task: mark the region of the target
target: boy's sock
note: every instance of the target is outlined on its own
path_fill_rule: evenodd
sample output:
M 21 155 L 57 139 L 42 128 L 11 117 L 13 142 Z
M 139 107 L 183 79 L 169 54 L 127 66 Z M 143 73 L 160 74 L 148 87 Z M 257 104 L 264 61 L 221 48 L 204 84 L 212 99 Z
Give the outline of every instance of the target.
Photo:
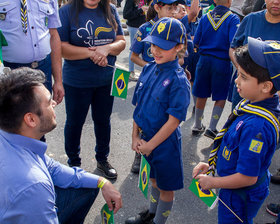
M 194 105 L 195 106 L 196 105 L 196 101 L 197 97 L 193 95 L 192 94 Z
M 153 220 L 155 224 L 162 224 L 166 223 L 166 221 L 171 211 L 173 203 L 173 201 L 169 202 L 164 202 L 166 201 L 159 200 L 159 201 L 156 213 L 154 220 Z
M 203 117 L 204 109 L 202 109 L 196 108 L 195 111 L 195 120 L 194 127 L 197 128 L 201 128 L 202 126 L 202 121 Z
M 154 214 L 155 214 L 157 209 L 160 193 L 160 191 L 156 188 L 152 187 L 151 191 L 150 200 L 150 204 L 149 213 Z
M 220 118 L 223 111 L 223 108 L 222 108 L 218 106 L 214 106 L 213 110 L 212 111 L 211 119 L 209 127 L 210 130 L 215 131 L 216 129 L 217 124 Z

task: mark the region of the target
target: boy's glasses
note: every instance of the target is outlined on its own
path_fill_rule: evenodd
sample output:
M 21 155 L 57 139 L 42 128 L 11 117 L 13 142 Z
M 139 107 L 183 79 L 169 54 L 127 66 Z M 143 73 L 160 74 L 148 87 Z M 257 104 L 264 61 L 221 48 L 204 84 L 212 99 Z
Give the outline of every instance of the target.
M 162 3 L 163 4 L 159 4 L 157 5 L 161 8 L 165 7 L 163 8 L 169 13 L 173 12 L 174 13 L 179 13 L 180 9 L 178 6 L 178 4 L 174 4 L 170 5 Z

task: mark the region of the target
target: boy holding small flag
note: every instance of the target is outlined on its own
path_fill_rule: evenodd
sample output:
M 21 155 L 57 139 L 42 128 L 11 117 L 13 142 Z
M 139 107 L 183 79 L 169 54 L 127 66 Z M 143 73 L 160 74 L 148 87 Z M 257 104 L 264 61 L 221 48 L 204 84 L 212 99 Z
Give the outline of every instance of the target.
M 238 48 L 235 53 L 235 57 L 238 63 L 238 76 L 235 82 L 237 86 L 239 94 L 244 98 L 236 107 L 221 131 L 217 135 L 214 142 L 214 147 L 210 154 L 209 164 L 204 163 L 200 163 L 193 169 L 193 175 L 203 189 L 221 188 L 219 193 L 220 201 L 226 204 L 230 209 L 226 208 L 223 204 L 219 203 L 218 216 L 219 223 L 235 224 L 240 222 L 234 215 L 232 211 L 246 223 L 252 224 L 254 218 L 269 192 L 269 173 L 268 169 L 279 138 L 279 123 L 278 119 L 280 114 L 279 105 L 279 97 L 276 93 L 280 88 L 280 68 L 279 64 L 280 56 L 280 41 L 269 41 L 265 42 L 249 37 L 248 40 L 248 45 Z M 214 175 L 216 167 L 219 177 L 213 177 L 205 175 L 205 173 Z
M 162 224 L 166 222 L 171 210 L 175 191 L 183 188 L 183 172 L 181 150 L 181 134 L 179 125 L 181 121 L 185 120 L 190 98 L 190 85 L 183 70 L 178 63 L 177 53 L 182 49 L 185 39 L 186 33 L 184 25 L 178 19 L 163 17 L 154 24 L 150 33 L 143 41 L 147 41 L 151 43 L 151 51 L 155 60 L 144 67 L 136 87 L 132 102 L 136 107 L 133 116 L 132 150 L 144 155 L 151 167 L 150 178 L 152 185 L 150 201 L 150 209 L 143 212 L 138 216 L 130 218 L 125 222 L 126 224 L 151 223 Z

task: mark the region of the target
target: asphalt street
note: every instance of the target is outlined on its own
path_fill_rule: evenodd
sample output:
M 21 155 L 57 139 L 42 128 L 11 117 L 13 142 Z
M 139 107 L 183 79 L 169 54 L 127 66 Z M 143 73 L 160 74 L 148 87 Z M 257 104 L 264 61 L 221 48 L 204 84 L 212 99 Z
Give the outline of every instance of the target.
M 116 188 L 121 192 L 123 200 L 123 207 L 115 216 L 115 223 L 119 224 L 123 224 L 127 218 L 136 214 L 142 210 L 148 207 L 149 202 L 142 194 L 138 188 L 138 176 L 129 172 L 134 158 L 134 153 L 131 148 L 132 115 L 134 108 L 131 102 L 136 82 L 129 82 L 128 87 L 128 95 L 126 101 L 115 97 L 113 112 L 111 118 L 112 129 L 111 138 L 111 151 L 108 159 L 118 172 L 118 179 L 113 182 Z M 192 112 L 193 105 L 191 101 L 186 121 L 181 125 L 182 135 L 182 144 L 185 184 L 185 188 L 175 193 L 175 199 L 173 208 L 167 222 L 169 224 L 211 224 L 217 223 L 217 207 L 211 210 L 191 192 L 188 190 L 191 180 L 191 175 L 193 167 L 200 161 L 206 161 L 212 146 L 213 141 L 205 136 L 193 137 L 191 134 L 191 129 L 194 119 Z M 67 164 L 67 157 L 64 150 L 64 126 L 66 117 L 64 104 L 64 100 L 56 109 L 57 120 L 58 124 L 56 129 L 47 135 L 48 149 L 46 154 L 64 164 Z M 101 174 L 96 168 L 95 151 L 94 153 L 95 140 L 92 121 L 89 113 L 84 126 L 81 141 L 81 148 L 82 168 L 90 172 Z M 270 188 L 271 192 L 253 223 L 263 224 L 272 222 L 277 219 L 265 212 L 265 205 L 271 202 L 280 203 L 280 185 L 275 185 L 271 184 Z M 100 211 L 105 202 L 100 193 L 95 202 L 86 219 L 85 224 L 97 224 L 101 223 Z M 126 36 L 127 44 L 126 48 L 118 58 L 117 63 L 120 67 L 128 68 L 128 63 L 129 47 L 130 45 L 128 36 Z M 208 100 L 204 115 L 203 123 L 208 127 L 209 124 L 213 102 Z M 280 149 L 274 155 L 270 170 L 273 174 L 280 166 Z M 218 125 L 218 129 L 221 128 L 230 112 L 231 105 L 227 102 L 224 112 Z M 118 9 L 122 18 L 122 7 Z

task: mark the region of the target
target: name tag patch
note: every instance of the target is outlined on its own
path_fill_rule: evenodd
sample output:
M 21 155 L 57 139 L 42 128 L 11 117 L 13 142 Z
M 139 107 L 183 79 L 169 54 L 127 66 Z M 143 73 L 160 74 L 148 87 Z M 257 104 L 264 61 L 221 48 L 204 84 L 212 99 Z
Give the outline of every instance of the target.
M 263 145 L 263 142 L 259 141 L 253 139 L 251 142 L 249 149 L 251 151 L 256 153 L 260 153 Z

